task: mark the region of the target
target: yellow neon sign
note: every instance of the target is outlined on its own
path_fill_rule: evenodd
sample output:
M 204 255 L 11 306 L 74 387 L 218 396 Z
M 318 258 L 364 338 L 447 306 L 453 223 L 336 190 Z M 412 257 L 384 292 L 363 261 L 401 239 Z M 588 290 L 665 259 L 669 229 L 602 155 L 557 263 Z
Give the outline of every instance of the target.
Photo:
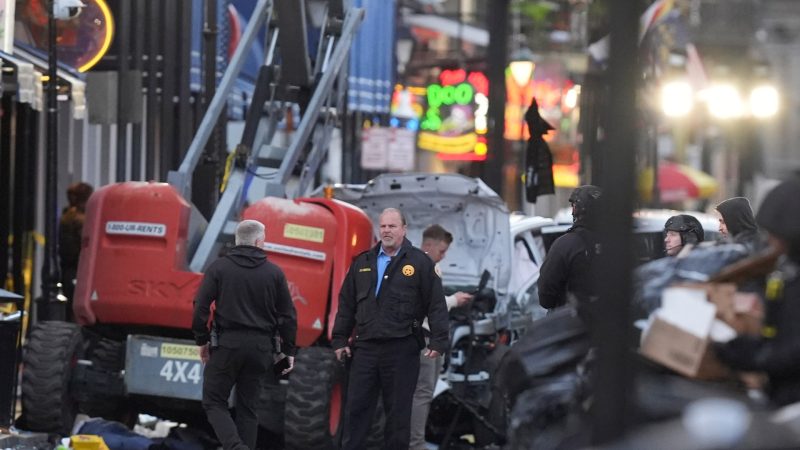
M 106 24 L 106 29 L 104 39 L 100 49 L 95 55 L 95 56 L 83 65 L 78 68 L 78 72 L 85 72 L 95 65 L 105 55 L 111 44 L 114 31 L 114 25 L 113 16 L 108 6 L 105 2 L 105 0 L 93 0 L 101 11 Z

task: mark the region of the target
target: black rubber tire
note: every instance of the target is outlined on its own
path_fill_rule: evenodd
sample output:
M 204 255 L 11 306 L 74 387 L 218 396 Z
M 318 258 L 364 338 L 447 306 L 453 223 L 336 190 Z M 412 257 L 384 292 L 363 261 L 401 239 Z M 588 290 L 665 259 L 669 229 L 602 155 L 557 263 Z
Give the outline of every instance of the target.
M 77 403 L 70 391 L 72 368 L 83 351 L 82 346 L 83 340 L 80 327 L 72 323 L 56 321 L 43 321 L 35 325 L 26 344 L 23 358 L 22 385 L 22 405 L 28 430 L 67 434 L 71 432 L 77 410 Z
M 100 417 L 128 424 L 135 417 L 130 406 L 130 402 L 122 397 L 101 393 L 93 393 L 82 396 L 75 395 L 80 399 L 79 406 L 79 411 L 93 417 Z M 88 351 L 88 358 L 92 363 L 93 368 L 113 374 L 118 374 L 124 369 L 125 343 L 105 338 L 97 338 L 90 347 Z
M 295 358 L 295 365 L 290 377 L 286 396 L 284 426 L 284 435 L 286 447 L 290 449 L 322 449 L 333 448 L 337 433 L 330 432 L 331 399 L 335 384 L 342 384 L 344 379 L 344 368 L 336 359 L 333 351 L 326 347 L 310 347 L 299 350 Z M 343 408 L 339 412 L 341 420 Z M 339 405 L 345 404 L 343 398 Z
M 90 359 L 96 368 L 111 372 L 118 372 L 124 369 L 125 359 L 125 342 L 117 341 L 105 338 L 101 338 L 95 342 L 91 352 Z

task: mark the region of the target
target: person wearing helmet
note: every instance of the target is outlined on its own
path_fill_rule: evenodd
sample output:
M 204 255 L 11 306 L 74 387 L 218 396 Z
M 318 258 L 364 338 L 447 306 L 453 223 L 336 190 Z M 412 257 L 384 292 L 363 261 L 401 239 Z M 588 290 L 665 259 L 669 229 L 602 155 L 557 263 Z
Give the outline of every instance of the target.
M 585 185 L 575 189 L 569 199 L 572 206 L 573 226 L 562 236 L 556 239 L 548 252 L 540 270 L 540 277 L 538 283 L 540 305 L 547 310 L 563 306 L 567 303 L 568 294 L 580 301 L 585 301 L 596 295 L 595 278 L 592 269 L 592 262 L 600 252 L 599 238 L 595 232 L 600 200 L 602 192 L 597 186 Z
M 800 196 L 800 178 L 793 178 L 780 184 L 767 194 L 759 209 L 756 219 L 759 227 L 766 231 L 770 247 L 781 255 L 774 270 L 767 278 L 765 293 L 765 316 L 760 336 L 741 335 L 726 343 L 714 345 L 718 359 L 735 369 L 751 372 L 765 372 L 769 380 L 768 393 L 771 401 L 779 407 L 800 401 L 800 329 L 797 325 L 800 321 L 800 209 L 786 207 L 795 203 Z
M 704 232 L 701 224 L 697 218 L 687 214 L 680 214 L 669 218 L 666 222 L 664 228 L 664 239 L 665 253 L 669 256 L 675 256 L 679 254 L 686 244 L 690 244 L 695 245 L 704 240 Z

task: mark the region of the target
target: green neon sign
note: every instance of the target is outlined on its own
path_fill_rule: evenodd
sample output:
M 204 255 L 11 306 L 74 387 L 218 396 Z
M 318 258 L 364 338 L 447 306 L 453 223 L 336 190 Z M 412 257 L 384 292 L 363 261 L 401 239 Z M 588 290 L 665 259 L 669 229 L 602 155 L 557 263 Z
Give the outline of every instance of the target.
M 459 83 L 461 84 L 444 86 L 437 84 L 432 84 L 427 87 L 427 98 L 428 108 L 424 118 L 420 126 L 422 130 L 435 131 L 439 131 L 442 125 L 442 121 L 440 108 L 456 105 L 467 105 L 473 102 L 475 94 L 473 86 L 468 83 Z

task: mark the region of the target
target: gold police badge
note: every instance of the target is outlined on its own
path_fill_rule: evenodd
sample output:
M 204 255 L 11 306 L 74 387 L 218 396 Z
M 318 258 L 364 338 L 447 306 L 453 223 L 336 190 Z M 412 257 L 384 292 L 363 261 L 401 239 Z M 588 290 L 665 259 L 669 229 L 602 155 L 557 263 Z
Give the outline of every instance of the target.
M 405 265 L 404 267 L 403 265 L 402 271 L 403 275 L 409 277 L 413 275 L 415 271 L 414 267 L 410 265 Z

